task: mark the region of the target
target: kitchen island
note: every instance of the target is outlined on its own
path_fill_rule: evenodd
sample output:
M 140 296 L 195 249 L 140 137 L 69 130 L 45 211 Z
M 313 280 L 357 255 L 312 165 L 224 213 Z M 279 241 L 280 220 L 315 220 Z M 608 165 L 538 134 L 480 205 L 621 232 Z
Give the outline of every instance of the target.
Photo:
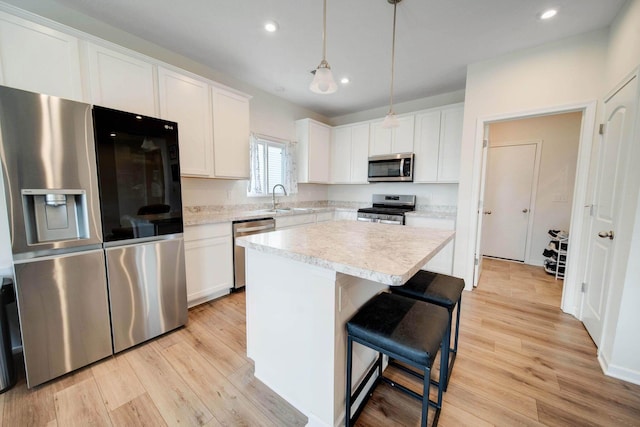
M 348 221 L 336 221 L 238 238 L 238 244 L 246 248 L 246 273 L 247 354 L 255 363 L 255 376 L 305 414 L 309 420 L 309 425 L 336 426 L 344 423 L 346 344 L 345 322 L 370 298 L 390 286 L 402 285 L 454 237 L 453 231 Z M 375 358 L 376 353 L 357 344 L 354 348 L 354 388 Z

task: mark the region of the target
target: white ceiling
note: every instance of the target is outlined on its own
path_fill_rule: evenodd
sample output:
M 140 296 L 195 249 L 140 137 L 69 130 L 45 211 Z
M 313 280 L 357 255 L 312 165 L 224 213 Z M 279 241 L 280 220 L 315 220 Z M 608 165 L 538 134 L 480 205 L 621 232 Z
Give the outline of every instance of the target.
M 210 67 L 328 117 L 332 117 L 387 105 L 389 93 L 393 6 L 386 0 L 327 0 L 327 58 L 337 79 L 347 75 L 352 82 L 330 95 L 318 95 L 307 90 L 312 77 L 310 72 L 321 61 L 322 0 L 69 0 L 55 1 L 200 62 Z M 396 66 L 395 103 L 448 92 L 465 88 L 466 65 L 506 53 L 608 26 L 626 0 L 403 0 L 397 6 Z M 548 21 L 540 21 L 536 16 L 548 7 L 558 8 L 558 16 Z M 270 35 L 262 29 L 266 20 L 275 20 L 281 29 Z

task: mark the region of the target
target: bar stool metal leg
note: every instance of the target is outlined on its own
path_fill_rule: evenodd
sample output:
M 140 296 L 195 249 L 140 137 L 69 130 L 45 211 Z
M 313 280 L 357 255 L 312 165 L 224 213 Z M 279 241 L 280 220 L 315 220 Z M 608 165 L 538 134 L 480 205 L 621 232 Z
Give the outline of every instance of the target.
M 346 392 L 346 402 L 345 425 L 346 427 L 350 427 L 351 423 L 351 401 L 352 379 L 352 343 L 353 341 L 349 335 L 347 341 L 347 353 Z

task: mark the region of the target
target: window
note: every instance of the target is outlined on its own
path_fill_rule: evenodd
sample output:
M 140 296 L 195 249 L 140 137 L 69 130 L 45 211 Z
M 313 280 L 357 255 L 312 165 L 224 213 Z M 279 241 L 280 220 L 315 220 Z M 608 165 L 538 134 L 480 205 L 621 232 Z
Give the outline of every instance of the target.
M 251 139 L 250 151 L 251 159 L 251 176 L 248 191 L 248 195 L 253 196 L 265 196 L 270 194 L 275 185 L 280 184 L 284 186 L 289 194 L 293 194 L 297 192 L 297 186 L 293 178 L 293 164 L 292 157 L 293 144 L 285 141 L 270 137 L 253 135 Z

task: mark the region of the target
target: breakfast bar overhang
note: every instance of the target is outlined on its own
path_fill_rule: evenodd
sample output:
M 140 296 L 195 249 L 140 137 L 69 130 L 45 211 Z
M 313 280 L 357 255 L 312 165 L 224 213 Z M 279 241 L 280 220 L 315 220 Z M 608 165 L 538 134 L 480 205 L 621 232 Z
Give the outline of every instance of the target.
M 401 286 L 453 238 L 454 231 L 349 221 L 336 221 L 238 238 L 238 244 L 246 248 L 246 286 L 247 354 L 255 363 L 255 376 L 307 416 L 310 426 L 337 426 L 344 423 L 346 346 L 345 324 L 366 301 L 389 286 Z M 353 383 L 356 388 L 378 354 L 357 344 L 354 348 Z

